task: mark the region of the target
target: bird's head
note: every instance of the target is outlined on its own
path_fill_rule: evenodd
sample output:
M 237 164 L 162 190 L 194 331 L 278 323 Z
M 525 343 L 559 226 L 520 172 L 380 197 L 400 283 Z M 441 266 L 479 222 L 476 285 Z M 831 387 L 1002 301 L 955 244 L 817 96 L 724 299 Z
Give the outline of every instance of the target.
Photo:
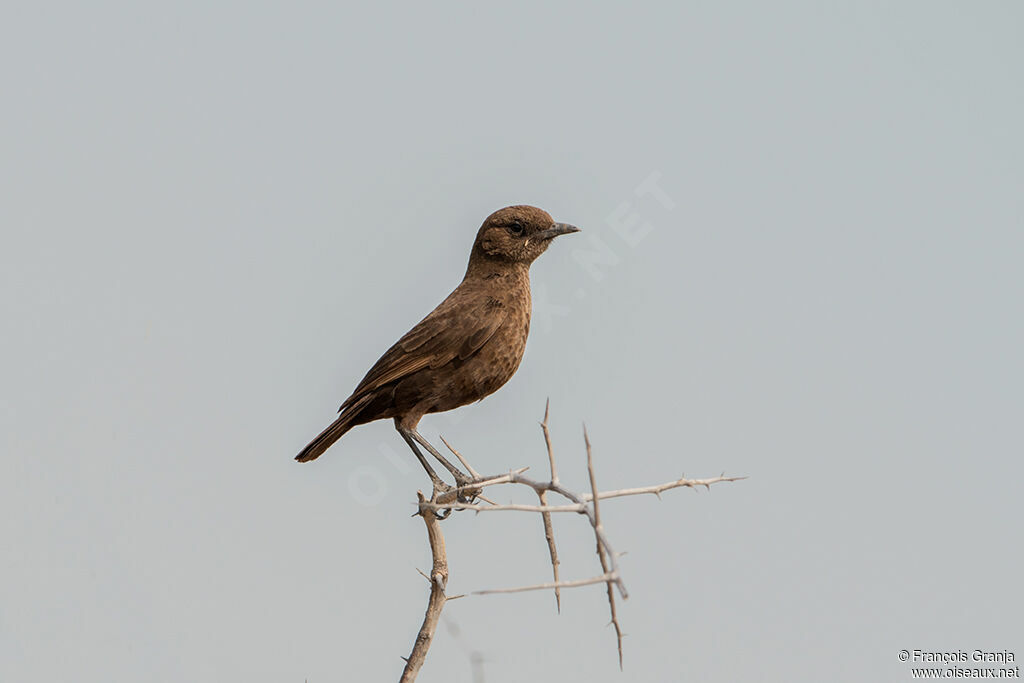
M 563 223 L 557 223 L 546 211 L 532 206 L 517 205 L 503 208 L 488 216 L 478 232 L 471 256 L 471 260 L 494 260 L 529 265 L 546 250 L 556 236 L 580 231 L 577 227 Z

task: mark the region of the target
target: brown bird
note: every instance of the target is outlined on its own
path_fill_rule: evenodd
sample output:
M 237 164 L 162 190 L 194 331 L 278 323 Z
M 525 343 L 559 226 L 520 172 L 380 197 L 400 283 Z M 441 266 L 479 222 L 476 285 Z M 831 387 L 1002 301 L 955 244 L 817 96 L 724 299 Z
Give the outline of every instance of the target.
M 555 222 L 548 213 L 536 207 L 520 205 L 503 208 L 488 216 L 476 235 L 464 280 L 442 303 L 407 333 L 378 360 L 339 409 L 340 416 L 294 458 L 301 462 L 313 461 L 354 426 L 385 418 L 393 418 L 397 429 L 413 451 L 437 488 L 447 489 L 417 447 L 418 442 L 451 472 L 460 487 L 473 480 L 453 466 L 417 432 L 417 425 L 424 414 L 447 411 L 484 398 L 503 386 L 519 368 L 528 335 L 531 312 L 529 266 L 545 251 L 556 236 L 579 231 L 576 226 Z

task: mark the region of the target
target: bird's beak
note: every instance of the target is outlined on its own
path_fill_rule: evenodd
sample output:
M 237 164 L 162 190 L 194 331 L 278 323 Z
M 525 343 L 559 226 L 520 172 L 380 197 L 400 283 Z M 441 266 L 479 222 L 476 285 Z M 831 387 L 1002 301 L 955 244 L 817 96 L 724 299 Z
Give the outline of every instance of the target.
M 535 235 L 535 239 L 550 239 L 560 235 L 568 234 L 581 231 L 578 227 L 564 223 L 554 223 L 552 227 Z

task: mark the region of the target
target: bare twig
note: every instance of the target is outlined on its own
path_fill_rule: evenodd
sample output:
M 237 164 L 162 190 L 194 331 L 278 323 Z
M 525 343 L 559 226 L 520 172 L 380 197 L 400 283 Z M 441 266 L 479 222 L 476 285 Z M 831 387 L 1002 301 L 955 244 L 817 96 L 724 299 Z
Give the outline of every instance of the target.
M 603 491 L 598 494 L 598 498 L 602 500 L 619 497 L 650 494 L 660 497 L 660 493 L 675 488 L 694 488 L 705 487 L 709 489 L 712 484 L 740 481 L 749 478 L 744 476 L 729 477 L 723 476 L 700 479 L 689 479 L 683 478 L 658 485 Z M 433 504 L 436 509 L 445 509 L 483 511 L 517 511 L 542 513 L 547 512 L 566 512 L 583 513 L 587 503 L 593 500 L 593 493 L 579 493 L 579 498 L 584 502 L 579 504 L 548 505 L 500 504 L 483 506 L 475 504 L 457 503 Z M 503 482 L 489 481 L 483 485 L 513 484 L 522 482 L 509 479 Z
M 548 424 L 550 404 L 546 404 L 544 419 L 541 425 L 548 455 L 551 477 L 549 481 L 538 481 L 523 475 L 529 468 L 523 467 L 503 474 L 484 477 L 478 474 L 464 457 L 445 440 L 444 443 L 474 477 L 472 483 L 455 489 L 442 489 L 443 484 L 436 486 L 429 502 L 422 494 L 418 494 L 418 514 L 423 517 L 427 527 L 434 565 L 429 577 L 431 592 L 426 614 L 401 680 L 405 682 L 413 681 L 423 662 L 444 605 L 449 599 L 444 593 L 448 576 L 448 570 L 443 536 L 440 529 L 441 511 L 472 510 L 476 512 L 515 511 L 541 514 L 553 572 L 552 582 L 517 587 L 474 591 L 478 595 L 554 589 L 557 607 L 560 612 L 560 589 L 605 583 L 612 624 L 615 628 L 620 669 L 623 664 L 623 635 L 617 615 L 615 588 L 623 600 L 629 597 L 618 566 L 619 554 L 612 547 L 602 523 L 600 500 L 649 494 L 659 496 L 662 492 L 676 488 L 710 488 L 713 484 L 738 481 L 747 477 L 727 477 L 723 474 L 717 477 L 701 479 L 680 479 L 657 485 L 601 491 L 597 487 L 591 444 L 585 425 L 584 432 L 590 493 L 577 493 L 563 486 L 559 480 Z M 561 581 L 551 514 L 558 512 L 573 512 L 586 517 L 593 531 L 602 572 L 599 576 L 567 581 Z M 502 485 L 523 485 L 533 490 L 541 504 L 496 504 L 480 495 L 485 488 Z M 557 494 L 569 503 L 556 505 L 549 504 L 549 493 Z M 488 505 L 460 501 L 459 496 L 486 500 Z
M 597 544 L 597 552 L 604 574 L 608 575 L 609 571 L 608 562 L 605 555 L 605 551 L 599 534 L 604 530 L 601 524 L 599 502 L 600 498 L 593 466 L 592 449 L 585 424 L 583 430 L 586 451 L 588 472 L 591 486 L 594 528 Z M 613 587 L 613 582 L 610 578 L 606 583 L 607 594 L 610 610 L 611 620 L 616 632 L 620 671 L 623 666 L 622 631 L 617 616 Z
M 542 511 L 541 514 L 545 532 L 545 536 L 549 551 L 552 567 L 554 582 L 553 588 L 556 600 L 556 609 L 560 614 L 560 606 L 559 561 L 555 541 L 551 515 L 549 511 Z M 539 491 L 537 494 L 542 507 L 547 507 L 546 491 Z
M 596 584 L 613 582 L 615 578 L 613 574 L 602 574 L 602 575 L 585 579 L 544 583 L 511 588 L 481 590 L 471 593 L 474 595 L 513 593 L 564 587 L 576 587 Z
M 548 511 L 541 511 L 546 541 L 548 545 L 554 581 L 554 592 L 556 600 L 556 609 L 560 614 L 560 606 L 559 563 L 551 516 Z M 558 483 L 557 469 L 549 429 L 549 419 L 550 397 L 545 402 L 545 413 L 541 426 L 547 451 L 552 482 Z M 547 491 L 536 491 L 542 507 L 547 505 Z
M 487 503 L 491 506 L 493 506 L 497 504 L 492 500 L 484 496 L 480 493 L 478 493 L 476 497 L 481 500 L 485 501 Z
M 546 402 L 544 419 L 541 425 L 545 441 L 549 462 L 552 482 L 558 485 L 559 481 L 557 470 L 549 428 L 549 415 L 550 399 L 548 398 Z
M 443 607 L 447 600 L 445 590 L 448 578 L 448 569 L 444 536 L 434 509 L 425 505 L 426 501 L 422 493 L 418 491 L 417 495 L 421 506 L 420 513 L 426 525 L 432 556 L 432 569 L 429 577 L 431 588 L 426 612 L 411 653 L 406 662 L 400 683 L 413 683 L 424 661 L 434 635 Z
M 539 482 L 515 473 L 510 473 L 511 482 L 527 485 L 536 491 L 545 490 L 555 492 L 580 506 L 579 513 L 587 516 L 591 526 L 594 530 L 595 535 L 607 554 L 610 565 L 610 573 L 615 574 L 615 584 L 624 600 L 628 597 L 628 593 L 618 571 L 617 554 L 612 547 L 603 530 L 598 525 L 590 508 L 586 505 L 580 495 L 555 482 Z
M 717 477 L 701 479 L 687 479 L 683 477 L 674 481 L 652 486 L 623 489 L 602 492 L 598 495 L 599 499 L 604 499 L 625 496 L 652 494 L 660 497 L 660 493 L 670 489 L 683 487 L 694 488 L 703 486 L 709 490 L 712 484 L 740 481 L 749 478 L 745 476 L 727 477 L 723 474 Z M 588 501 L 592 498 L 592 494 L 583 494 L 583 498 Z
M 484 487 L 515 482 L 515 477 L 528 470 L 530 467 L 523 467 L 504 474 L 485 477 L 470 484 L 456 489 L 456 493 L 464 493 L 472 489 L 483 489 Z M 445 502 L 453 502 L 457 497 L 453 495 L 451 496 L 445 496 Z M 440 501 L 433 501 L 436 506 Z
M 539 505 L 510 503 L 506 504 L 483 505 L 475 503 L 426 503 L 436 510 L 466 510 L 478 512 L 499 511 L 511 511 L 544 513 L 559 512 L 570 512 L 581 513 L 586 504 L 580 505 L 576 504 L 556 505 L 543 504 Z M 547 489 L 541 489 L 537 494 L 546 493 Z
M 440 438 L 445 445 L 457 458 L 474 478 L 479 479 L 482 477 L 455 448 L 450 445 L 444 437 L 439 435 Z

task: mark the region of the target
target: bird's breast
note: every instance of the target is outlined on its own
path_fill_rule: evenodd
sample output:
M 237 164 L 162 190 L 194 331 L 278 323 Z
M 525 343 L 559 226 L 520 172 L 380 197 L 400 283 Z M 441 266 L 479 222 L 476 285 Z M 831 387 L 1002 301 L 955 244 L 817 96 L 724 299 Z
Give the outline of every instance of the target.
M 457 367 L 450 368 L 444 381 L 438 382 L 445 387 L 436 396 L 431 412 L 447 410 L 481 399 L 495 392 L 511 379 L 517 370 L 523 357 L 530 325 L 531 303 L 528 281 L 524 286 L 507 287 L 487 295 L 485 306 L 490 315 L 501 316 L 501 323 L 492 336 L 471 356 L 457 363 Z

